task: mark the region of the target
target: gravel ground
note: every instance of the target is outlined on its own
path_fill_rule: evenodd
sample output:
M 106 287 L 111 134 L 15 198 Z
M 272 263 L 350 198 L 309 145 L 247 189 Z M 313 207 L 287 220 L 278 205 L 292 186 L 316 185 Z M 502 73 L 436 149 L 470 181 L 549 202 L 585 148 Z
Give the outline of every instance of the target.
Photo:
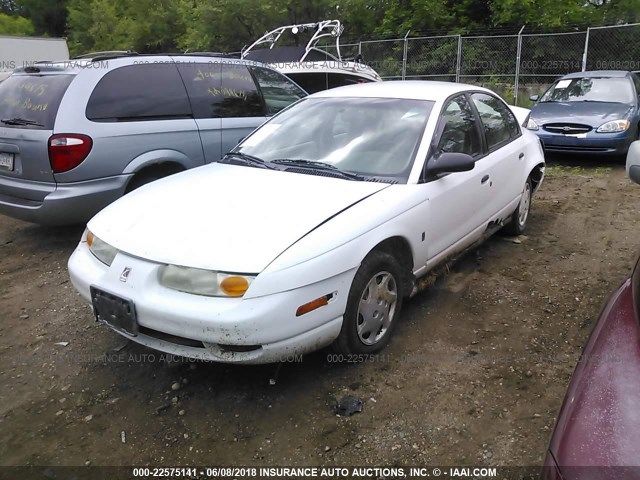
M 212 465 L 233 464 L 256 465 L 540 465 L 552 427 L 576 361 L 605 299 L 630 272 L 636 258 L 640 189 L 627 179 L 621 166 L 588 164 L 552 165 L 534 202 L 527 237 L 517 240 L 496 236 L 457 263 L 447 276 L 406 304 L 403 317 L 389 346 L 377 357 L 363 363 L 338 362 L 327 350 L 281 366 L 242 367 L 174 360 L 132 343 L 94 323 L 90 308 L 82 302 L 69 281 L 65 264 L 83 228 L 50 229 L 0 217 L 0 424 L 0 463 L 4 465 Z M 349 418 L 334 415 L 335 400 L 351 394 L 364 402 L 363 411 Z

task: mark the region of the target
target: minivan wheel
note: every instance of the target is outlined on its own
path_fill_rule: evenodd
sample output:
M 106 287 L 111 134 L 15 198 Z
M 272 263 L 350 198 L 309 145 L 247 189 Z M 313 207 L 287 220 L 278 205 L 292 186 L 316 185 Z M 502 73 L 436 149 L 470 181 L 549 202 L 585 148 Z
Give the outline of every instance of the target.
M 396 325 L 402 305 L 403 297 L 402 292 L 401 267 L 392 255 L 382 252 L 373 252 L 364 259 L 356 274 L 349 293 L 341 331 L 333 346 L 336 351 L 343 354 L 370 354 L 380 351 L 388 342 Z
M 512 215 L 509 223 L 504 227 L 503 231 L 509 235 L 519 235 L 523 234 L 526 228 L 529 217 L 532 197 L 532 183 L 530 178 L 528 178 L 525 184 L 521 200 L 518 206 Z

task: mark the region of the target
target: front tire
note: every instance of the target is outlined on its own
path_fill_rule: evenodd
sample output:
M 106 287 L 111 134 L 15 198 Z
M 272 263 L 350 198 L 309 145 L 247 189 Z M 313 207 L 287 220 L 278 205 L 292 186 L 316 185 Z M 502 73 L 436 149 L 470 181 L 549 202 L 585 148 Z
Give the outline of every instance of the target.
M 532 183 L 530 178 L 528 178 L 525 184 L 521 200 L 517 208 L 512 214 L 510 221 L 503 229 L 504 232 L 509 235 L 519 235 L 523 234 L 526 228 L 529 217 L 532 197 Z
M 356 274 L 350 290 L 341 331 L 333 345 L 337 352 L 344 354 L 370 354 L 378 352 L 388 343 L 397 322 L 402 305 L 403 300 L 401 267 L 392 255 L 382 252 L 372 252 L 363 261 Z

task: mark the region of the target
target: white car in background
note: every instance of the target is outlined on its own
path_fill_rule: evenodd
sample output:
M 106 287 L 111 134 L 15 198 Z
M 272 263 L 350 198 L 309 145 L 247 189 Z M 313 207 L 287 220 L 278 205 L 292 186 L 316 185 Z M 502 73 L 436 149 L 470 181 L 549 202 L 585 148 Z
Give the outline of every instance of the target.
M 415 293 L 419 278 L 502 227 L 517 235 L 526 228 L 532 196 L 542 182 L 545 162 L 538 137 L 522 128 L 507 105 L 489 90 L 462 84 L 418 81 L 369 83 L 320 92 L 304 99 L 273 117 L 219 162 L 184 172 L 142 187 L 110 205 L 93 218 L 69 262 L 70 279 L 83 296 L 93 304 L 96 319 L 134 341 L 168 353 L 207 360 L 241 363 L 273 363 L 329 345 L 346 354 L 371 354 L 385 347 L 398 321 L 403 299 Z

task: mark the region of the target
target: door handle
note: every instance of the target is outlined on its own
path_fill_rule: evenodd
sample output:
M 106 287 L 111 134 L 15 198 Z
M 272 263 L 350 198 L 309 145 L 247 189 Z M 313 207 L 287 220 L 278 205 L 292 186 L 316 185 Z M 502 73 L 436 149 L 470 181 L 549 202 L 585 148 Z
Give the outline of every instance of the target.
M 520 160 L 524 158 L 525 154 L 524 153 L 520 153 L 519 156 L 519 158 Z
M 486 175 L 482 178 L 481 183 L 481 184 L 485 184 L 489 179 L 490 178 L 489 175 Z

